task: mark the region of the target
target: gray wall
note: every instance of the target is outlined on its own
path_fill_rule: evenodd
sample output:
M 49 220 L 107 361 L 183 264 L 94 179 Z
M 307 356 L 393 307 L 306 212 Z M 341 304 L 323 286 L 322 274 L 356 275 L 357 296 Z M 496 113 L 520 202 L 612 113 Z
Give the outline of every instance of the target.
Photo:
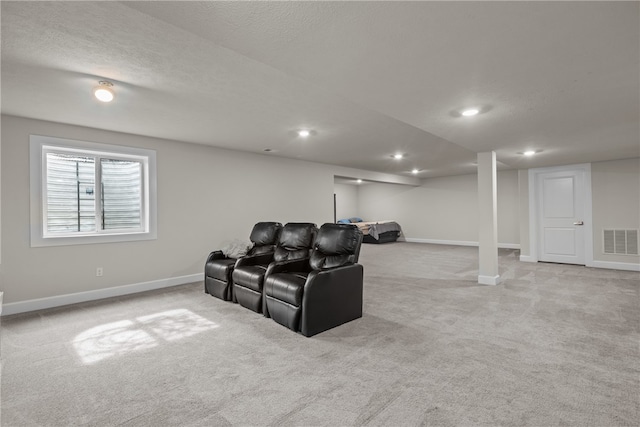
M 333 194 L 336 190 L 355 203 L 339 212 L 337 216 L 360 216 L 367 220 L 398 220 L 409 238 L 470 242 L 477 242 L 477 176 L 470 175 L 428 179 L 419 186 L 375 183 L 349 189 L 334 186 L 334 176 L 359 176 L 376 181 L 411 182 L 402 177 L 254 154 L 15 117 L 2 116 L 0 203 L 2 207 L 0 283 L 4 292 L 4 303 L 11 303 L 202 273 L 205 256 L 227 239 L 246 238 L 253 224 L 260 220 L 329 222 L 333 220 Z M 31 248 L 29 236 L 29 134 L 35 134 L 158 150 L 158 239 L 153 241 Z M 640 228 L 640 163 L 638 159 L 596 163 L 592 165 L 594 240 L 594 260 L 639 263 L 638 257 L 605 255 L 601 253 L 601 231 L 603 227 Z M 527 219 L 522 216 L 527 206 L 519 202 L 528 197 L 526 183 L 518 179 L 526 176 L 526 171 L 498 172 L 498 239 L 500 243 L 519 244 L 519 233 L 528 233 Z M 95 268 L 104 267 L 104 277 L 95 277 Z
M 632 263 L 640 263 L 640 256 L 603 254 L 602 232 L 604 228 L 629 229 L 640 229 L 640 158 L 623 160 L 591 163 L 592 197 L 593 210 L 592 214 L 593 226 L 593 242 L 594 260 L 601 261 Z
M 240 152 L 41 121 L 2 116 L 2 245 L 3 260 L 2 280 L 5 303 L 74 293 L 200 273 L 207 255 L 224 241 L 233 238 L 247 239 L 253 224 L 261 220 L 292 221 L 333 222 L 333 170 L 325 165 Z M 150 241 L 36 248 L 30 247 L 29 230 L 29 134 L 36 134 L 103 143 L 157 149 L 158 186 L 158 240 Z M 104 267 L 104 277 L 95 277 L 95 271 L 97 266 Z
M 358 200 L 358 186 L 354 185 L 334 183 L 334 193 L 336 196 L 336 219 L 340 219 L 353 217 L 361 215 L 359 211 Z
M 478 225 L 476 215 L 478 205 L 477 192 L 477 175 L 463 175 L 447 177 L 426 179 L 422 185 L 417 187 L 387 184 L 370 184 L 360 187 L 358 200 L 361 216 L 367 220 L 395 220 L 402 226 L 405 237 L 419 239 L 471 242 L 478 242 Z M 517 245 L 519 241 L 518 198 L 518 176 L 517 171 L 498 172 L 498 241 L 503 244 Z
M 640 264 L 640 256 L 603 254 L 602 233 L 603 228 L 626 229 L 640 229 L 640 158 L 628 159 L 591 163 L 591 170 L 592 212 L 593 230 L 593 261 Z M 528 170 L 520 170 L 519 177 L 520 232 L 522 248 L 521 254 L 526 257 L 531 255 L 529 245 L 529 229 L 530 225 L 528 213 L 529 207 Z

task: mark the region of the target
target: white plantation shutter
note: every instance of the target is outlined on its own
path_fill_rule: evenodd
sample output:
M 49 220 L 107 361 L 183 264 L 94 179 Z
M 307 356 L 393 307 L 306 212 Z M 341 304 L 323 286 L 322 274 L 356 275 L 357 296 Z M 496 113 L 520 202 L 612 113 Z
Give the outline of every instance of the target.
M 96 230 L 95 218 L 95 158 L 55 153 L 47 153 L 47 232 L 52 233 L 87 232 Z
M 106 159 L 101 159 L 102 197 L 102 230 L 141 228 L 142 224 L 142 162 L 124 160 Z

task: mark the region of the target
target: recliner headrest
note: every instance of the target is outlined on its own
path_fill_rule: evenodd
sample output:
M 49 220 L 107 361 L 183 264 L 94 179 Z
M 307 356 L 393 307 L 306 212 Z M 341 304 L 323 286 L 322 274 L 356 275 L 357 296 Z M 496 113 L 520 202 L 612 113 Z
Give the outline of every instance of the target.
M 299 259 L 308 257 L 316 236 L 318 230 L 316 225 L 312 223 L 287 223 L 283 228 L 280 234 L 274 256 L 276 262 L 288 260 Z
M 319 230 L 311 257 L 310 264 L 313 269 L 321 269 L 334 268 L 339 266 L 357 262 L 362 241 L 362 232 L 355 225 L 326 223 Z
M 283 228 L 280 234 L 277 245 L 289 249 L 311 248 L 314 241 L 313 240 L 318 230 L 316 225 L 312 223 L 287 223 Z
M 254 244 L 254 246 L 258 246 L 273 245 L 277 242 L 280 232 L 282 228 L 282 224 L 278 222 L 259 222 L 254 226 L 252 231 L 250 235 L 250 239 Z
M 361 241 L 361 232 L 356 226 L 349 224 L 337 224 L 327 223 L 321 227 L 316 240 L 315 247 L 326 255 L 335 255 L 354 254 Z

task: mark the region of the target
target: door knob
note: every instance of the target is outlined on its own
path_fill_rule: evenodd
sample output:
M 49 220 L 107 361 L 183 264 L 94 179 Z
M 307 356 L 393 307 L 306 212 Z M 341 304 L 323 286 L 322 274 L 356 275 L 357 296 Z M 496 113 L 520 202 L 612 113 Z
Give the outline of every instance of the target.
M 581 226 L 585 224 L 584 223 L 583 221 L 577 221 L 573 223 L 573 225 L 577 225 Z

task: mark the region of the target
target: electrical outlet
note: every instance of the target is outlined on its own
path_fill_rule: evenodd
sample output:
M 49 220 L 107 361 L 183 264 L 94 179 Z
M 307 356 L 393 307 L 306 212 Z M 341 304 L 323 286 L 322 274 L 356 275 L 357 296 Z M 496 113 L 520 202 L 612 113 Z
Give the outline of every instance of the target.
M 96 276 L 98 277 L 102 277 L 103 275 L 103 269 L 102 267 L 98 267 L 96 270 Z

